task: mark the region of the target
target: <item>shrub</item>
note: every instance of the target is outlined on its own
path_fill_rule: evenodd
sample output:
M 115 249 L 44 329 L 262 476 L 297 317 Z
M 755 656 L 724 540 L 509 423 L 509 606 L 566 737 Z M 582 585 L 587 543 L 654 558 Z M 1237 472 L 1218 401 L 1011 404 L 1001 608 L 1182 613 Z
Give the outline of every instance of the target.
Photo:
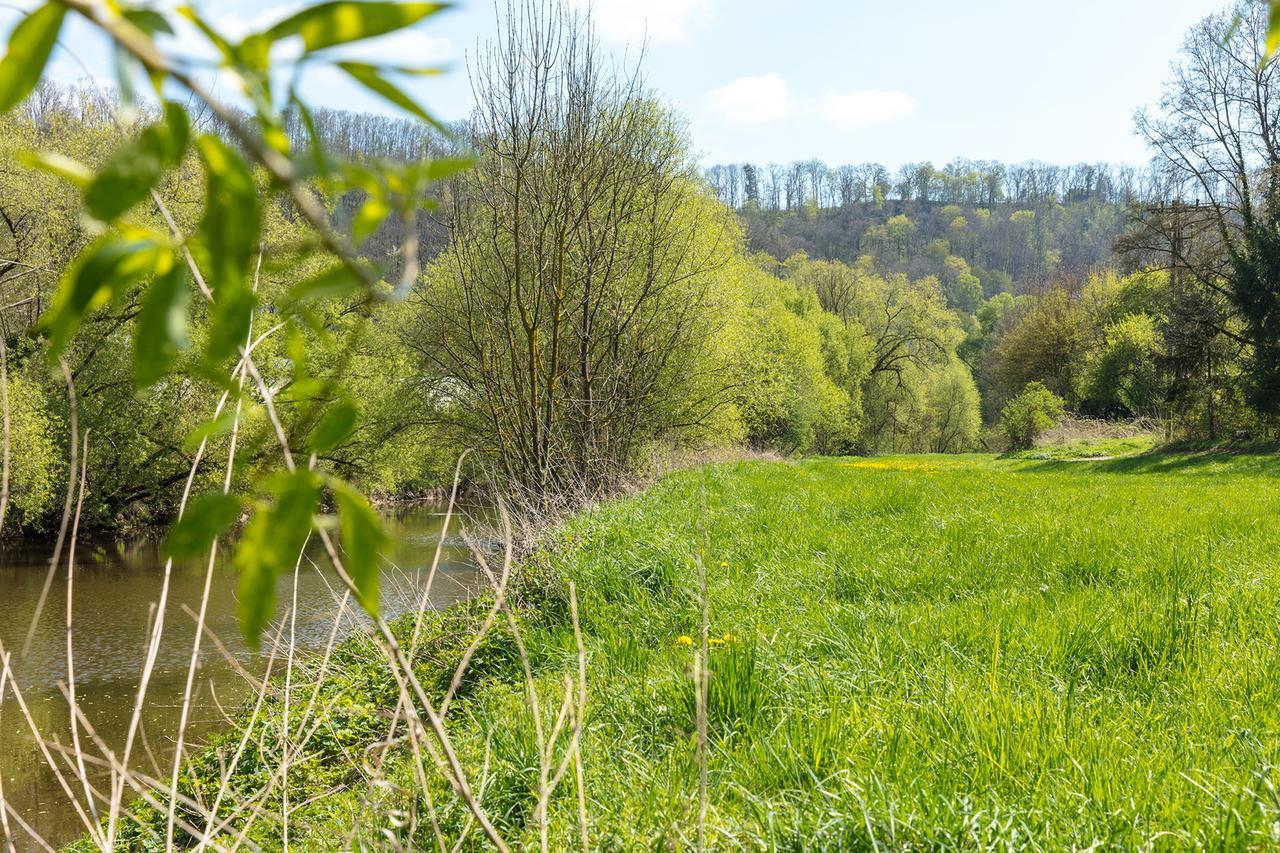
M 1028 383 L 1019 394 L 1004 407 L 1001 414 L 1001 426 L 1010 447 L 1014 450 L 1030 448 L 1041 433 L 1057 424 L 1064 414 L 1065 402 L 1037 380 Z

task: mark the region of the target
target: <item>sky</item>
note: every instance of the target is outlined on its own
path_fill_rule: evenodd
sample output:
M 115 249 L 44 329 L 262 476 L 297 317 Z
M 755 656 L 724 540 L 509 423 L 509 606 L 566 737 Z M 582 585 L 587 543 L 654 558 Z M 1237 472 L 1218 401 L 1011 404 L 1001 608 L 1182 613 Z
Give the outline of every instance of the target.
M 955 158 L 1145 163 L 1149 155 L 1132 131 L 1133 110 L 1155 101 L 1185 32 L 1201 18 L 1222 8 L 1223 0 L 959 0 L 564 0 L 571 5 L 592 5 L 604 46 L 625 62 L 645 46 L 644 69 L 648 84 L 689 120 L 694 149 L 705 163 L 789 161 L 816 158 L 835 164 L 875 161 L 890 167 L 928 159 L 939 166 Z M 448 120 L 465 117 L 472 101 L 465 63 L 497 28 L 493 0 L 461 0 L 455 7 L 405 31 L 353 50 L 353 56 L 393 63 L 447 65 L 451 73 L 407 84 L 435 115 Z M 205 0 L 194 4 L 224 32 L 236 37 L 265 26 L 298 9 L 299 0 Z M 104 79 L 111 77 L 109 55 L 101 40 L 79 21 L 67 33 L 49 73 L 68 83 L 86 76 L 81 62 Z M 312 103 L 362 111 L 395 112 L 330 70 L 317 70 L 303 88 Z M 0 4 L 0 30 L 8 30 L 18 15 Z M 186 36 L 168 47 L 188 51 L 193 43 Z

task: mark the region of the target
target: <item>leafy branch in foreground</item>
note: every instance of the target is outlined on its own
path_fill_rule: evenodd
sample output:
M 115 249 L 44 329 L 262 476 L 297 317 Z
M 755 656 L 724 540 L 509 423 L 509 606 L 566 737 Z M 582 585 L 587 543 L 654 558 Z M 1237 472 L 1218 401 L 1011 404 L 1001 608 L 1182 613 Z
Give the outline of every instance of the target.
M 310 6 L 234 43 L 190 7 L 166 15 L 144 6 L 62 0 L 37 7 L 16 26 L 0 68 L 0 112 L 12 109 L 36 88 L 70 12 L 87 20 L 112 39 L 120 99 L 154 120 L 124 142 L 96 170 L 65 156 L 30 151 L 30 162 L 76 184 L 82 192 L 82 211 L 98 236 L 71 264 L 39 326 L 47 340 L 49 357 L 56 360 L 91 314 L 130 299 L 140 306 L 133 350 L 134 380 L 140 391 L 160 382 L 192 346 L 192 287 L 208 306 L 208 327 L 196 354 L 197 374 L 238 398 L 240 387 L 228 380 L 228 363 L 235 357 L 251 362 L 245 348 L 255 313 L 268 309 L 278 315 L 287 336 L 315 327 L 320 306 L 339 299 L 359 313 L 387 295 L 381 271 L 356 255 L 361 242 L 391 219 L 405 225 L 401 292 L 417 277 L 415 219 L 427 183 L 467 167 L 466 158 L 400 164 L 343 162 L 325 153 L 298 88 L 306 70 L 325 63 L 337 67 L 362 86 L 433 125 L 440 124 L 391 80 L 392 75 L 439 72 L 343 61 L 333 49 L 412 26 L 444 9 L 446 4 L 333 1 Z M 359 600 L 371 612 L 377 612 L 376 548 L 382 535 L 363 495 L 339 479 L 300 472 L 283 476 L 266 474 L 248 532 L 267 527 L 270 536 L 245 535 L 235 562 L 242 568 L 242 628 L 254 644 L 272 611 L 272 583 L 293 561 L 312 528 L 324 492 L 334 494 Z M 272 197 L 296 211 L 331 262 L 326 273 L 301 279 L 281 304 L 265 306 L 255 288 L 255 260 L 264 250 L 264 209 Z M 312 452 L 320 454 L 357 428 L 358 413 L 341 392 L 342 362 L 320 377 L 304 377 L 305 365 L 296 363 L 289 398 L 305 412 L 299 423 L 313 430 Z M 204 212 L 193 233 L 182 233 L 157 190 L 159 180 L 191 159 L 197 162 L 205 183 Z M 215 95 L 190 59 L 163 51 L 163 39 L 181 25 L 178 15 L 201 34 L 226 79 L 234 81 L 248 113 Z M 201 552 L 236 519 L 229 499 L 198 505 L 200 521 L 183 516 L 169 539 L 172 554 Z M 324 200 L 359 190 L 365 200 L 345 232 L 330 217 Z M 137 208 L 149 199 L 158 207 L 168 227 L 163 230 L 138 224 Z M 276 48 L 300 43 L 300 53 L 286 79 Z M 291 142 L 285 123 L 298 117 L 311 134 L 302 142 Z M 156 105 L 135 103 L 136 81 L 145 79 Z M 192 111 L 213 116 L 213 127 L 199 128 Z M 208 422 L 195 431 L 208 436 L 217 426 Z M 288 489 L 281 484 L 304 482 L 308 488 Z

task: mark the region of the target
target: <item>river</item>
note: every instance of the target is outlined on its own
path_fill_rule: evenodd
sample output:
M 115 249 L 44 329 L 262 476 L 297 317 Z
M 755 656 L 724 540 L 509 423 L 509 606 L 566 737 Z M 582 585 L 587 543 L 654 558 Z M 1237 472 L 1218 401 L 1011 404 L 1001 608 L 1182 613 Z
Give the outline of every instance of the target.
M 162 585 L 164 564 L 155 536 L 119 541 L 87 541 L 75 549 L 73 641 L 77 699 L 87 719 L 113 750 L 122 747 L 133 708 L 150 621 Z M 7 543 L 0 548 L 0 641 L 11 654 L 17 682 L 34 721 L 44 736 L 70 744 L 70 710 L 57 684 L 66 680 L 66 559 L 54 579 L 27 655 L 20 653 L 46 579 L 51 543 Z M 182 608 L 198 609 L 205 576 L 205 560 L 173 566 L 164 634 L 144 707 L 142 732 L 131 764 L 152 771 L 152 759 L 167 779 L 196 622 Z M 205 639 L 187 738 L 188 745 L 224 724 L 219 706 L 232 713 L 247 694 L 244 680 L 227 658 L 228 654 L 254 676 L 264 672 L 267 655 L 252 653 L 241 637 L 236 618 L 235 573 L 224 558 L 215 569 L 206 622 L 226 650 Z M 0 775 L 6 800 L 40 834 L 55 846 L 77 838 L 83 828 L 54 774 L 42 758 L 9 688 L 0 702 Z M 403 612 L 420 590 L 439 543 L 444 517 L 438 507 L 416 507 L 387 515 L 385 521 L 393 543 L 385 555 L 393 566 L 383 572 L 383 610 L 388 613 Z M 338 610 L 335 595 L 338 583 L 331 570 L 317 569 L 304 559 L 298 582 L 297 642 L 304 651 L 323 648 Z M 446 607 L 471 595 L 479 582 L 476 569 L 459 536 L 456 515 L 432 587 L 432 607 Z M 280 580 L 278 617 L 293 593 L 292 577 Z M 18 849 L 38 849 L 16 825 L 12 826 Z M 317 549 L 315 564 L 327 566 Z

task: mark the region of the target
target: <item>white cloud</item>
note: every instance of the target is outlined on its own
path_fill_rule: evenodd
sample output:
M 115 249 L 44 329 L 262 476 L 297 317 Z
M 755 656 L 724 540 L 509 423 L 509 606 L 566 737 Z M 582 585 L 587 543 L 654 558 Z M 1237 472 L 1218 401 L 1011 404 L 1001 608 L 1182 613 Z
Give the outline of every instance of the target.
M 910 116 L 916 111 L 917 103 L 909 93 L 893 90 L 865 90 L 848 93 L 826 95 L 818 105 L 821 115 L 831 124 L 842 129 L 851 129 L 892 122 Z
M 712 19 L 713 0 L 568 0 L 570 6 L 584 10 L 590 8 L 598 31 L 606 38 L 618 41 L 639 44 L 647 38 L 650 43 L 680 43 L 689 41 L 693 28 Z
M 754 125 L 765 124 L 785 118 L 792 112 L 792 95 L 786 83 L 779 75 L 770 73 L 762 76 L 740 78 L 722 87 L 713 90 L 707 94 L 708 107 L 711 113 L 726 123 L 742 125 Z

